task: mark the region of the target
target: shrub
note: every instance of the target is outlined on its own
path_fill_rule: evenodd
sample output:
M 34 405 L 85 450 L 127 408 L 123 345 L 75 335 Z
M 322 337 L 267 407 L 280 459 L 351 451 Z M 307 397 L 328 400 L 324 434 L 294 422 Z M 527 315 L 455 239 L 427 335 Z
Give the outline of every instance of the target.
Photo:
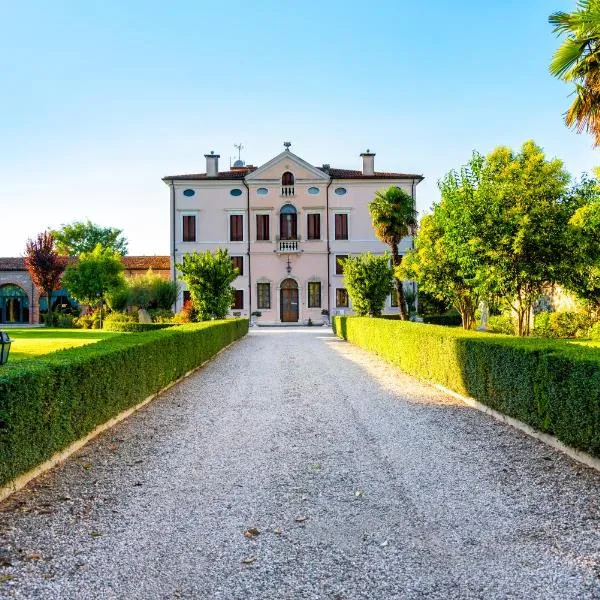
M 588 337 L 593 340 L 598 341 L 600 341 L 600 322 L 593 325 L 592 325 L 588 331 Z
M 157 331 L 128 335 L 116 335 L 95 344 L 60 351 L 32 360 L 6 364 L 0 373 L 0 486 L 51 457 L 122 411 L 137 404 L 213 356 L 222 348 L 246 334 L 249 321 L 241 319 L 189 325 Z
M 74 321 L 75 326 L 79 328 L 88 329 L 101 329 L 100 316 L 100 310 L 96 310 L 76 318 Z
M 154 331 L 167 328 L 176 325 L 175 323 L 147 323 L 116 321 L 104 323 L 103 329 L 107 331 L 118 332 L 137 332 Z
M 108 323 L 134 323 L 138 321 L 137 314 L 118 312 L 112 312 L 105 316 L 103 320 L 105 328 Z
M 153 323 L 172 323 L 173 321 L 174 313 L 169 309 L 162 309 L 159 308 L 155 309 L 150 309 L 148 312 L 152 319 Z
M 76 318 L 74 315 L 66 313 L 54 313 L 53 320 L 53 326 L 59 328 L 70 328 L 68 329 L 76 328 Z
M 591 318 L 583 312 L 563 311 L 558 311 L 556 312 L 543 312 L 539 313 L 535 316 L 534 327 L 534 334 L 541 337 L 560 338 L 568 338 L 581 337 L 586 335 L 592 323 Z
M 445 314 L 439 315 L 431 315 L 423 316 L 423 322 L 428 324 L 450 326 L 459 326 L 463 323 L 460 315 L 457 311 L 452 311 Z
M 509 315 L 493 315 L 488 317 L 487 331 L 491 333 L 497 333 L 509 335 L 515 335 L 515 325 L 512 319 Z
M 554 435 L 564 443 L 600 456 L 600 350 L 576 347 L 568 343 L 534 338 L 527 339 L 472 332 L 407 322 L 351 317 L 334 317 L 334 330 L 338 336 L 376 353 L 408 373 L 431 382 L 438 383 L 464 395 L 470 396 L 498 411 L 522 421 L 539 430 Z

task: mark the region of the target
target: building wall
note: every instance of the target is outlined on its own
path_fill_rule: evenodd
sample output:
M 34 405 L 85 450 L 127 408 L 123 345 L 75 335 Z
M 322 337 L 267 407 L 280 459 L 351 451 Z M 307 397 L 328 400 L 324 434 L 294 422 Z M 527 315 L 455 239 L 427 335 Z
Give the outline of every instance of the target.
M 10 284 L 18 286 L 24 291 L 28 298 L 29 304 L 29 323 L 34 324 L 39 323 L 39 301 L 40 295 L 38 291 L 32 283 L 31 279 L 27 271 L 4 271 L 0 270 L 0 287 L 6 285 Z
M 389 249 L 375 237 L 368 206 L 377 191 L 396 185 L 411 194 L 414 187 L 413 180 L 376 180 L 346 179 L 332 180 L 324 174 L 320 177 L 311 171 L 291 162 L 272 165 L 260 173 L 260 179 L 253 174 L 244 182 L 240 180 L 190 180 L 173 182 L 174 196 L 175 235 L 174 254 L 176 264 L 189 252 L 226 248 L 231 256 L 244 256 L 244 273 L 234 281 L 233 287 L 244 292 L 244 308 L 236 312 L 249 317 L 254 310 L 262 313 L 259 323 L 277 323 L 281 322 L 280 289 L 282 281 L 289 277 L 298 282 L 300 322 L 305 323 L 310 319 L 316 323 L 323 321 L 322 310 L 328 309 L 331 315 L 341 312 L 350 313 L 352 309 L 336 310 L 336 288 L 344 287 L 343 276 L 335 274 L 336 255 L 356 255 L 368 251 L 381 255 Z M 278 241 L 280 233 L 280 209 L 290 203 L 297 211 L 298 253 L 280 253 Z M 232 214 L 242 214 L 244 237 L 243 242 L 230 242 L 228 216 Z M 183 242 L 183 217 L 188 213 L 197 217 L 196 242 Z M 348 217 L 349 240 L 335 240 L 335 213 L 346 213 Z M 321 307 L 308 309 L 308 281 L 321 281 Z M 257 308 L 257 283 L 269 283 L 271 291 L 271 309 Z M 268 241 L 257 241 L 256 217 L 260 214 L 269 215 L 270 237 Z M 320 240 L 308 240 L 307 215 L 316 212 L 320 215 Z M 292 196 L 282 195 L 281 176 L 287 169 L 295 175 L 294 192 Z M 400 244 L 400 253 L 405 254 L 413 242 L 409 236 Z M 181 310 L 185 285 L 175 308 Z M 386 312 L 396 312 L 388 298 Z M 340 195 L 335 193 L 336 188 L 346 188 L 346 194 Z M 189 188 L 196 193 L 189 198 L 183 192 Z M 233 188 L 242 191 L 238 197 L 230 195 Z M 307 191 L 315 186 L 320 191 L 312 195 Z M 264 196 L 257 192 L 262 188 L 268 189 Z M 329 187 L 329 216 L 327 209 L 327 191 Z M 326 233 L 329 232 L 329 252 Z

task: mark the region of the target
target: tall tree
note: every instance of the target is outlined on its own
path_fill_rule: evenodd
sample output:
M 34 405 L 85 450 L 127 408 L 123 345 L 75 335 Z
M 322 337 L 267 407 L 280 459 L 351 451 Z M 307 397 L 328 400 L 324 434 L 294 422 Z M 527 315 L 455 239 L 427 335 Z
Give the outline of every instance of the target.
M 63 276 L 63 285 L 75 299 L 90 306 L 96 306 L 102 303 L 106 294 L 112 290 L 126 286 L 121 259 L 119 254 L 109 248 L 103 248 L 99 243 L 91 252 L 83 252 L 76 263 L 67 267 Z
M 56 247 L 59 253 L 70 256 L 78 256 L 83 253 L 89 253 L 93 251 L 98 244 L 115 252 L 121 255 L 126 255 L 128 242 L 122 234 L 122 230 L 109 227 L 102 227 L 89 221 L 81 222 L 77 221 L 70 224 L 64 224 L 57 230 L 52 231 L 56 243 Z
M 393 271 L 389 264 L 389 255 L 378 256 L 366 253 L 343 260 L 344 281 L 352 302 L 353 309 L 360 316 L 380 316 L 386 299 L 393 289 Z
M 456 244 L 455 239 L 446 235 L 447 212 L 442 200 L 442 205 L 436 206 L 433 214 L 423 217 L 415 241 L 415 249 L 406 255 L 399 269 L 398 277 L 413 279 L 418 282 L 420 292 L 425 292 L 438 300 L 450 304 L 460 313 L 463 328 L 472 329 L 475 322 L 475 315 L 481 292 L 472 262 L 464 260 L 468 251 L 468 245 Z
M 54 290 L 60 289 L 61 285 L 61 277 L 65 269 L 66 263 L 65 258 L 59 255 L 55 248 L 54 240 L 52 234 L 48 231 L 38 234 L 35 240 L 29 239 L 26 244 L 25 259 L 25 263 L 32 281 L 37 288 L 46 296 L 48 305 L 48 315 L 46 321 L 46 326 L 50 326 L 53 324 L 51 296 Z
M 600 0 L 579 0 L 576 10 L 570 13 L 562 12 L 553 13 L 549 18 L 556 34 L 567 36 L 555 53 L 549 68 L 552 75 L 575 85 L 574 100 L 564 116 L 567 126 L 575 128 L 578 132 L 587 131 L 593 135 L 595 146 L 600 145 Z
M 392 186 L 386 190 L 376 192 L 376 196 L 369 204 L 369 208 L 375 233 L 380 240 L 390 246 L 392 257 L 392 263 L 395 269 L 400 266 L 402 258 L 399 252 L 399 244 L 403 238 L 414 233 L 417 223 L 417 217 L 413 199 L 408 193 L 398 187 Z M 408 320 L 408 312 L 405 299 L 402 280 L 395 275 L 394 279 L 400 315 L 402 320 Z
M 237 276 L 237 270 L 233 267 L 231 258 L 226 250 L 218 249 L 214 254 L 208 251 L 202 253 L 194 252 L 183 256 L 182 263 L 177 264 L 181 280 L 185 282 L 190 292 L 193 305 L 198 311 L 200 320 L 221 319 L 225 318 L 231 306 L 234 296 L 231 284 Z
M 470 223 L 472 234 L 470 243 L 482 260 L 481 277 L 489 282 L 493 291 L 510 305 L 517 318 L 517 334 L 529 335 L 530 321 L 529 317 L 533 304 L 546 287 L 560 280 L 565 260 L 570 260 L 567 235 L 568 222 L 573 210 L 568 191 L 569 176 L 559 159 L 546 160 L 542 149 L 532 141 L 527 141 L 518 153 L 506 147 L 498 147 L 486 157 L 481 183 L 475 196 L 475 211 Z

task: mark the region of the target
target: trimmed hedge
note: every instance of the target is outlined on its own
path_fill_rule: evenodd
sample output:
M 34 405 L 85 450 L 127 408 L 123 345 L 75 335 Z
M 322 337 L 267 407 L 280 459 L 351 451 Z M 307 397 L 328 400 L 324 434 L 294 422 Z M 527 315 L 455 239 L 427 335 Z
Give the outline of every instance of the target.
M 412 375 L 444 386 L 461 394 L 472 397 L 494 409 L 528 424 L 541 431 L 554 435 L 564 443 L 600 457 L 600 349 L 579 347 L 565 342 L 537 339 L 527 339 L 480 333 L 415 323 L 355 317 L 334 317 L 333 323 L 334 330 L 338 336 L 380 356 Z
M 460 314 L 444 314 L 442 315 L 428 315 L 422 317 L 424 323 L 429 324 L 449 326 L 460 326 L 462 322 Z M 375 318 L 380 318 L 388 320 L 392 320 L 396 321 L 400 320 L 399 314 L 383 314 Z
M 121 412 L 135 405 L 204 362 L 230 343 L 244 336 L 248 330 L 248 319 L 236 319 L 178 326 L 167 329 L 130 335 L 118 335 L 87 346 L 59 351 L 34 360 L 10 363 L 0 368 L 0 485 L 4 484 L 46 460 Z
M 141 323 L 133 322 L 111 321 L 103 323 L 103 330 L 115 332 L 136 332 L 136 333 L 148 331 L 154 331 L 174 326 L 174 323 Z

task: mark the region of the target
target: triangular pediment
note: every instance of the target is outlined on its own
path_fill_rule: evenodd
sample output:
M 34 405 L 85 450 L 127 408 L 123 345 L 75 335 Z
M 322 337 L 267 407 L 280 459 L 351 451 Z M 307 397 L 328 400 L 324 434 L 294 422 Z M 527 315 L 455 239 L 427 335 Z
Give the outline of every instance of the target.
M 316 180 L 329 181 L 329 176 L 319 169 L 316 168 L 293 153 L 289 150 L 285 150 L 246 176 L 246 181 L 259 180 L 279 180 L 285 171 L 289 171 L 293 173 L 296 181 L 300 181 L 305 180 L 312 181 Z

